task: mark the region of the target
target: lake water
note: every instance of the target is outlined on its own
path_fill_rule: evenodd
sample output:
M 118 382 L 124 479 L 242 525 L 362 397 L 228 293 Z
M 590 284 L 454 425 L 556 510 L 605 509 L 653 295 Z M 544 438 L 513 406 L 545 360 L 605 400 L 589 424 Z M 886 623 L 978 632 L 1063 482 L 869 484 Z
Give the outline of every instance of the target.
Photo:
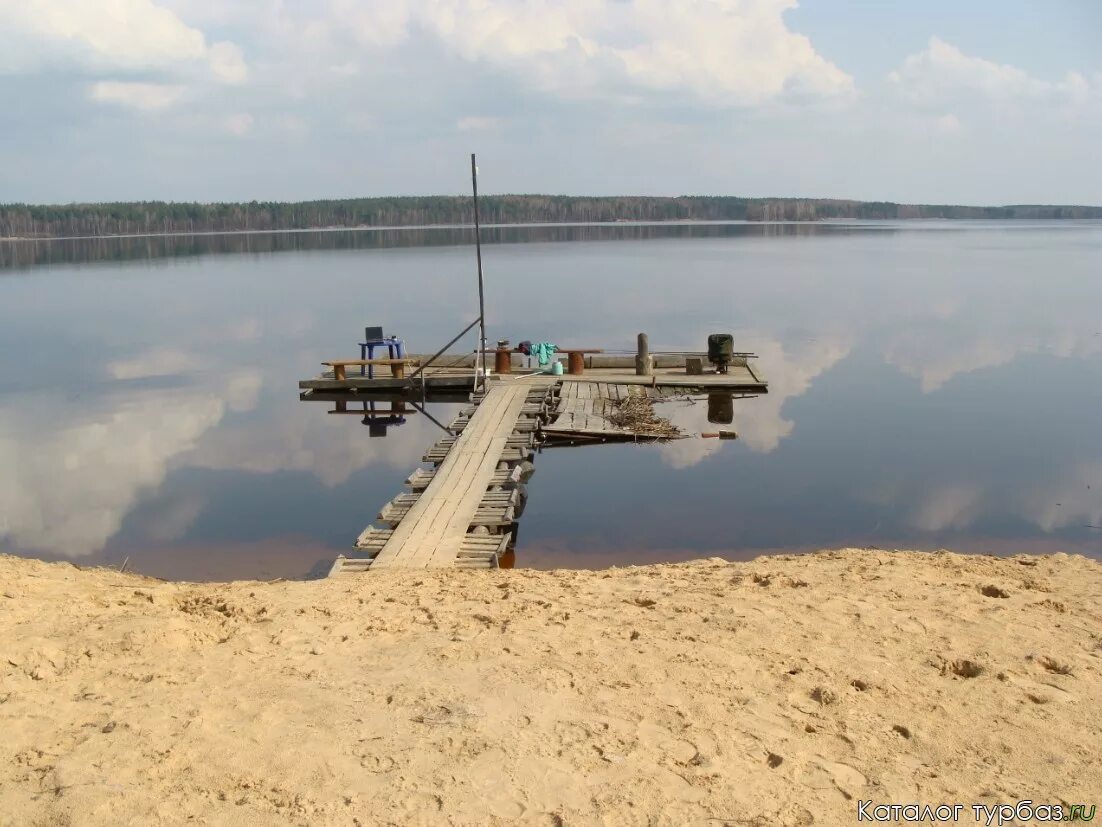
M 1004 553 L 1067 551 L 1102 557 L 1102 230 L 1099 222 L 876 222 L 852 224 L 491 228 L 485 248 L 488 336 L 632 350 L 637 331 L 649 332 L 653 349 L 701 350 L 710 332 L 730 331 L 770 381 L 770 394 L 733 403 L 738 441 L 701 440 L 549 450 L 539 455 L 519 536 L 517 566 L 589 567 L 854 545 Z M 364 324 L 383 324 L 416 352 L 432 352 L 477 315 L 473 252 L 466 230 L 426 229 L 0 244 L 0 551 L 91 565 L 109 564 L 170 578 L 300 577 L 323 571 L 394 494 L 440 431 L 421 415 L 372 439 L 358 417 L 328 415 L 329 404 L 299 402 L 296 380 L 318 373 L 322 359 L 355 356 Z M 663 409 L 691 430 L 706 430 L 705 404 L 677 401 Z M 453 411 L 445 404 L 429 410 L 446 423 Z

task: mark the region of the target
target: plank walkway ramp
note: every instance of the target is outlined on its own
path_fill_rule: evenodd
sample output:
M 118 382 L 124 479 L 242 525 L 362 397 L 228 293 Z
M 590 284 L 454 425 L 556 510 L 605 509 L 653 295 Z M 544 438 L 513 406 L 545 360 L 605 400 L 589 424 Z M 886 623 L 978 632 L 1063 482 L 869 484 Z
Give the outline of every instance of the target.
M 417 469 L 406 482 L 414 493 L 400 495 L 384 507 L 379 518 L 391 528 L 382 529 L 371 526 L 360 535 L 356 545 L 365 555 L 357 558 L 337 557 L 329 575 L 387 568 L 495 567 L 510 541 L 509 527 L 514 521 L 521 504 L 519 491 L 505 487 L 515 484 L 516 477 L 498 465 L 503 462 L 518 462 L 530 456 L 534 435 L 529 428 L 519 433 L 516 426 L 523 415 L 541 415 L 546 409 L 540 401 L 548 396 L 552 388 L 519 382 L 494 383 L 472 410 L 465 411 L 456 421 L 463 426 L 458 436 L 445 438 L 426 454 L 426 460 L 439 463 L 434 471 Z M 482 533 L 472 533 L 472 527 L 481 527 Z

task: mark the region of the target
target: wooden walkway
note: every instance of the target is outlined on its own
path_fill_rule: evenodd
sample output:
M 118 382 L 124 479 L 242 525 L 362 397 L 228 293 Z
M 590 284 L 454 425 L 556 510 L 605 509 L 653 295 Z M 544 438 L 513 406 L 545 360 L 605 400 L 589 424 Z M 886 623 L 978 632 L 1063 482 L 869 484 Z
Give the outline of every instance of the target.
M 369 526 L 357 537 L 354 554 L 337 556 L 328 576 L 391 568 L 486 568 L 511 565 L 519 518 L 528 497 L 524 482 L 533 469 L 531 462 L 538 445 L 570 445 L 622 440 L 676 439 L 681 435 L 651 419 L 639 419 L 637 410 L 627 413 L 632 426 L 617 426 L 608 417 L 626 398 L 656 400 L 706 393 L 753 394 L 766 392 L 766 382 L 747 366 L 733 366 L 728 375 L 689 375 L 673 367 L 646 377 L 600 367 L 580 376 L 523 375 L 494 379 L 486 393 L 473 395 L 471 403 L 447 426 L 450 432 L 424 453 L 423 461 L 436 467 L 415 469 L 406 482 L 408 493 L 401 493 L 380 509 L 376 525 Z M 332 395 L 340 410 L 345 399 L 357 399 L 354 390 L 352 396 Z
M 390 529 L 367 528 L 356 543 L 366 556 L 358 558 L 338 557 L 329 576 L 368 569 L 401 568 L 496 566 L 510 539 L 509 530 L 522 506 L 521 493 L 515 486 L 516 477 L 498 463 L 517 463 L 529 458 L 534 438 L 531 427 L 517 430 L 522 415 L 541 415 L 545 409 L 540 402 L 552 389 L 519 382 L 495 382 L 473 410 L 463 412 L 455 424 L 462 425 L 458 437 L 445 438 L 426 454 L 426 460 L 439 463 L 434 471 L 418 470 L 406 481 L 413 493 L 400 495 L 382 509 L 379 520 L 389 525 Z M 472 526 L 483 533 L 471 533 Z

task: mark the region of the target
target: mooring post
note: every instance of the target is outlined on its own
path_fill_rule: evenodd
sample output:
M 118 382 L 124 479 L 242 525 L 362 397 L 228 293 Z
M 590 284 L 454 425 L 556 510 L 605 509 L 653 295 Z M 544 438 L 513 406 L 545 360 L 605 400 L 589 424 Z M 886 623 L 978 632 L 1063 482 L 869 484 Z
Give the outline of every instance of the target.
M 639 333 L 637 337 L 636 375 L 649 376 L 653 374 L 653 358 L 649 352 L 649 345 L 647 333 Z

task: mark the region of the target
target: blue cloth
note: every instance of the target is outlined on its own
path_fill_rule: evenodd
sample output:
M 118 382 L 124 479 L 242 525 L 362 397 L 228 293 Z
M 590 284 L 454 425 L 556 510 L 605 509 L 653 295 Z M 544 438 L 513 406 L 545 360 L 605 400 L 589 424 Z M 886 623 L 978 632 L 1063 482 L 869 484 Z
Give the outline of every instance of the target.
M 549 342 L 535 342 L 530 345 L 530 355 L 536 357 L 539 367 L 546 367 L 551 361 L 557 346 Z

